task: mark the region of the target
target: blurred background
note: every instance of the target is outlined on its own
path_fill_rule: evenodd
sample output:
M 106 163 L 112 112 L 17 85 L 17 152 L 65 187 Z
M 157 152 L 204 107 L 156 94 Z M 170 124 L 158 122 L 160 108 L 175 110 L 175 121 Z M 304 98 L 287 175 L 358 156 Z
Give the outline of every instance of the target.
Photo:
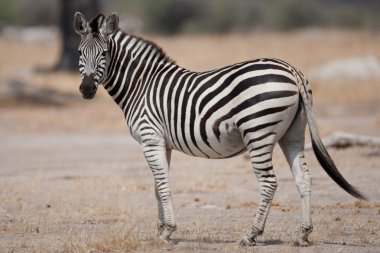
M 276 57 L 287 61 L 301 69 L 313 83 L 317 108 L 320 113 L 329 112 L 332 105 L 378 106 L 378 98 L 369 95 L 379 94 L 378 80 L 380 72 L 379 56 L 380 2 L 375 0 L 284 0 L 280 1 L 238 0 L 233 1 L 223 0 L 155 0 L 37 0 L 32 2 L 25 0 L 0 0 L 0 132 L 17 131 L 82 131 L 85 125 L 86 131 L 125 131 L 124 122 L 116 106 L 108 106 L 110 99 L 101 91 L 97 102 L 93 103 L 82 101 L 77 91 L 80 82 L 77 67 L 78 62 L 77 47 L 80 39 L 73 29 L 73 13 L 81 10 L 89 20 L 101 11 L 107 14 L 117 12 L 121 19 L 120 25 L 125 31 L 141 35 L 158 43 L 179 64 L 190 69 L 200 71 L 259 57 Z M 79 116 L 76 121 L 72 121 L 72 114 Z M 98 122 L 97 117 L 107 118 Z M 95 119 L 97 123 L 87 127 Z M 27 107 L 28 113 L 23 113 Z

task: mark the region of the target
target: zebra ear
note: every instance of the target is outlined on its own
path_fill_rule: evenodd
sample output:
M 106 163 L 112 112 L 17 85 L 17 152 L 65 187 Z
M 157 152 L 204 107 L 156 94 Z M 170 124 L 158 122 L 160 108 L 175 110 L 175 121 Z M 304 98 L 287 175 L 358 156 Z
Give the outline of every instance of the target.
M 105 27 L 103 31 L 104 35 L 108 36 L 114 33 L 118 30 L 119 26 L 119 18 L 117 14 L 118 13 L 114 13 L 107 17 L 105 24 Z
M 88 30 L 87 21 L 83 14 L 79 12 L 76 12 L 74 16 L 74 28 L 77 33 L 81 35 L 87 32 Z

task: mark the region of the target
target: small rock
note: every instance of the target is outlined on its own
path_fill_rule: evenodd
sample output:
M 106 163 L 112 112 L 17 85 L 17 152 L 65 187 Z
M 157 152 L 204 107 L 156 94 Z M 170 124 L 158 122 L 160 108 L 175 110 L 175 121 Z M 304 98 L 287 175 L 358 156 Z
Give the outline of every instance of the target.
M 200 207 L 203 209 L 219 209 L 221 208 L 215 205 L 209 204 L 207 204 Z
M 311 76 L 316 79 L 325 80 L 337 78 L 342 79 L 366 80 L 373 77 L 378 78 L 380 77 L 380 62 L 375 56 L 369 55 L 370 56 L 358 57 L 354 57 L 339 59 L 329 62 L 312 71 L 310 75 Z

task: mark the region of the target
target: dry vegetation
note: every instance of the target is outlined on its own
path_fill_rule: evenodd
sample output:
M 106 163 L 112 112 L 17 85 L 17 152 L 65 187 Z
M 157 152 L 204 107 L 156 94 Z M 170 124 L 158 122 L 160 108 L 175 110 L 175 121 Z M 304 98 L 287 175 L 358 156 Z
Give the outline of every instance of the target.
M 171 179 L 178 230 L 173 236 L 178 244 L 173 248 L 160 244 L 155 235 L 156 205 L 153 190 L 153 179 L 137 144 L 129 137 L 120 111 L 101 88 L 95 101 L 83 101 L 78 94 L 79 78 L 77 74 L 35 72 L 34 67 L 44 68 L 53 65 L 58 53 L 58 43 L 29 43 L 0 38 L 0 252 L 227 252 L 246 251 L 238 248 L 238 241 L 253 219 L 259 197 L 256 180 L 252 174 L 249 162 L 240 157 L 219 161 L 193 158 L 174 152 Z M 352 148 L 344 150 L 331 150 L 332 155 L 348 180 L 361 189 L 371 198 L 370 202 L 357 201 L 338 188 L 321 169 L 309 150 L 306 154 L 313 177 L 313 208 L 314 230 L 311 236 L 313 246 L 300 250 L 294 244 L 299 227 L 300 207 L 299 197 L 290 172 L 280 151 L 276 149 L 274 163 L 279 181 L 279 186 L 267 223 L 266 230 L 254 252 L 380 252 L 380 192 L 377 184 L 380 180 L 380 150 L 366 148 Z M 380 36 L 369 32 L 329 31 L 310 30 L 290 33 L 256 33 L 245 35 L 158 37 L 150 38 L 163 47 L 168 54 L 180 64 L 191 69 L 205 70 L 244 60 L 266 56 L 287 60 L 308 74 L 313 69 L 335 58 L 373 55 L 380 58 Z M 314 90 L 316 111 L 323 136 L 336 130 L 368 135 L 380 135 L 380 80 L 332 80 L 328 82 L 312 81 Z

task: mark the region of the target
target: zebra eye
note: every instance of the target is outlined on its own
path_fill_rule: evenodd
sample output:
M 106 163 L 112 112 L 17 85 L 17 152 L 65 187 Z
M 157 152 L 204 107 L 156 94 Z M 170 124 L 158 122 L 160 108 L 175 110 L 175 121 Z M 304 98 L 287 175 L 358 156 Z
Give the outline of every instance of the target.
M 82 54 L 82 53 L 79 49 L 78 52 L 79 56 L 83 55 Z
M 101 55 L 105 57 L 107 52 L 108 51 L 103 51 Z

